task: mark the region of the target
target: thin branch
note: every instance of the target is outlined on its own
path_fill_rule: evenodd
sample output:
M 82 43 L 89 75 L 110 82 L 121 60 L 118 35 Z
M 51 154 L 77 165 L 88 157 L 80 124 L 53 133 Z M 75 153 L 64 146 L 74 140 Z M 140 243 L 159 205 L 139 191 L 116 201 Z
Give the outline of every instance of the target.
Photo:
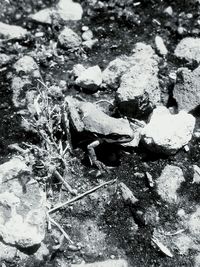
M 55 225 L 56 227 L 57 225 L 57 227 L 62 233 L 68 241 L 72 244 L 73 244 L 73 242 L 70 238 L 69 236 L 64 230 L 61 226 L 60 224 L 55 221 L 49 216 L 47 217 L 49 217 L 49 221 Z
M 55 169 L 54 174 L 58 180 L 60 180 L 65 188 L 72 194 L 75 194 L 75 190 L 66 182 L 57 170 L 56 171 Z
M 112 180 L 111 180 L 95 187 L 75 197 L 67 201 L 56 206 L 48 211 L 49 214 L 59 209 L 64 206 L 68 205 L 86 196 L 87 195 L 88 195 L 105 186 L 116 182 L 116 179 Z

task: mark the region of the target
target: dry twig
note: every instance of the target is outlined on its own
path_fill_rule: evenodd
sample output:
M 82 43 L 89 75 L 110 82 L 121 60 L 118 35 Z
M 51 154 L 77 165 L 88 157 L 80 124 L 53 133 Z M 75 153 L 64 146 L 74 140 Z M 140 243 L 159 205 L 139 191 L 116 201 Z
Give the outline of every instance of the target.
M 111 184 L 117 181 L 116 180 L 116 179 L 112 180 L 111 180 L 95 187 L 75 197 L 63 203 L 59 204 L 53 208 L 48 211 L 49 214 L 57 210 L 66 205 L 68 205 L 86 196 L 87 195 L 88 195 L 101 188 L 102 187 L 107 186 L 105 185 Z

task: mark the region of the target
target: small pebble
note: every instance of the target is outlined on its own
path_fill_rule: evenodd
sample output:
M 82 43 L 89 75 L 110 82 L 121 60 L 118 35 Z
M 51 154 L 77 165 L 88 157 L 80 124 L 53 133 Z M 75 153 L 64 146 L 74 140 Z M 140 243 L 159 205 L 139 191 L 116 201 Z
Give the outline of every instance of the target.
M 43 37 L 44 36 L 44 32 L 36 32 L 35 35 L 36 38 Z
M 164 13 L 165 13 L 171 16 L 173 15 L 173 10 L 171 6 L 167 7 L 164 11 Z
M 93 34 L 91 30 L 86 30 L 88 31 L 84 31 L 82 35 L 82 39 L 85 41 L 91 40 L 93 38 Z
M 188 20 L 189 19 L 193 18 L 193 14 L 192 13 L 188 13 L 187 16 Z
M 179 209 L 177 213 L 177 215 L 181 217 L 185 216 L 185 211 L 183 209 Z
M 184 29 L 181 25 L 180 28 L 179 26 L 177 30 L 180 35 L 181 35 L 186 31 L 185 28 Z
M 195 131 L 197 132 L 194 132 L 193 136 L 194 134 L 194 137 L 199 138 L 200 138 L 200 131 Z
M 89 30 L 89 27 L 87 26 L 82 26 L 82 31 L 84 32 Z

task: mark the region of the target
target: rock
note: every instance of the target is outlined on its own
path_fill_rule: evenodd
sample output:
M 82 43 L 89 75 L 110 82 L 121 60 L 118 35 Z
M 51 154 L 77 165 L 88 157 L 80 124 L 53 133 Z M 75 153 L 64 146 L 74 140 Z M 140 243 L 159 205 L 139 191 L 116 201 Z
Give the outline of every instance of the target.
M 83 12 L 83 10 L 80 4 L 71 0 L 60 0 L 57 5 L 58 9 L 58 13 L 62 20 L 67 21 L 71 20 L 74 21 L 81 20 Z
M 85 263 L 77 264 L 72 264 L 72 267 L 83 267 L 81 266 L 86 267 L 128 267 L 128 263 L 127 261 L 122 259 L 117 259 L 119 260 L 108 260 L 101 262 L 87 263 L 83 264 Z
M 93 38 L 93 34 L 91 30 L 86 30 L 88 31 L 84 31 L 82 35 L 82 39 L 85 41 L 88 41 L 92 39 Z
M 38 22 L 49 24 L 51 24 L 54 22 L 55 18 L 56 20 L 73 21 L 81 20 L 83 12 L 81 5 L 78 3 L 76 3 L 71 0 L 60 0 L 56 6 L 55 7 L 47 8 L 44 9 L 34 14 L 29 16 L 32 19 Z
M 112 88 L 117 88 L 119 84 L 121 76 L 131 67 L 131 58 L 124 56 L 120 56 L 122 57 L 117 58 L 109 63 L 107 67 L 103 72 L 103 82 L 107 88 L 107 86 L 108 86 Z
M 196 207 L 196 211 L 191 214 L 190 213 L 190 217 L 187 223 L 188 225 L 188 229 L 191 234 L 196 240 L 198 243 L 200 240 L 200 206 L 197 205 Z
M 187 111 L 191 111 L 196 108 L 200 105 L 200 93 L 199 89 L 200 77 L 200 66 L 193 71 L 192 71 L 187 68 L 179 68 L 177 72 L 177 82 L 174 88 L 173 92 L 173 96 L 176 100 L 179 109 L 182 109 Z
M 36 78 L 41 78 L 39 68 L 37 64 L 32 57 L 28 56 L 25 56 L 21 58 L 13 65 L 14 72 L 11 84 L 11 88 L 13 92 L 13 98 L 12 96 L 13 103 L 16 108 L 22 108 L 33 105 L 34 98 L 36 95 L 36 90 L 34 90 L 32 88 Z M 31 88 L 32 90 L 30 90 L 30 86 Z
M 56 11 L 52 8 L 46 8 L 42 10 L 41 10 L 34 14 L 30 15 L 29 14 L 29 18 L 35 21 L 42 23 L 48 24 L 52 24 L 53 20 L 53 16 L 55 19 L 56 13 Z
M 85 89 L 89 89 L 92 92 L 96 92 L 101 84 L 102 82 L 102 73 L 100 67 L 96 65 L 97 66 L 90 67 L 80 72 L 79 75 L 75 81 L 75 84 Z
M 26 106 L 27 103 L 26 94 L 24 98 L 23 92 L 27 92 L 29 87 L 31 86 L 31 80 L 29 78 L 25 77 L 26 78 L 17 77 L 13 77 L 11 84 L 11 88 L 13 92 L 12 100 L 15 107 L 17 108 L 21 108 Z
M 45 232 L 46 209 L 45 204 L 45 195 L 39 187 L 38 183 L 32 179 L 31 169 L 25 164 L 25 162 L 18 158 L 12 158 L 11 160 L 1 165 L 0 166 L 0 212 L 1 216 L 0 221 L 0 235 L 5 243 L 14 246 L 25 248 L 31 247 L 37 245 L 39 245 L 44 238 Z
M 91 39 L 93 40 L 89 40 L 82 42 L 82 44 L 83 46 L 88 48 L 91 49 L 92 49 L 92 48 L 98 41 L 98 39 Z
M 153 50 L 151 46 L 141 43 L 137 43 L 131 61 L 132 66 L 126 73 L 122 75 L 121 80 L 120 86 L 116 93 L 116 99 L 118 107 L 121 113 L 129 117 L 140 117 L 144 116 L 148 114 L 152 111 L 152 107 L 159 104 L 161 100 L 161 93 L 159 88 L 158 71 L 158 59 Z
M 0 53 L 0 67 L 7 65 L 13 58 L 13 56 L 4 54 L 5 53 Z
M 142 136 L 141 139 L 145 146 L 152 151 L 162 153 L 169 155 L 175 153 L 182 147 L 186 145 L 191 139 L 195 124 L 195 119 L 192 115 L 185 112 L 186 111 L 181 111 L 177 114 L 171 114 L 169 110 L 165 107 L 159 106 L 154 110 L 149 122 L 143 129 L 141 133 Z
M 162 172 L 160 177 L 156 180 L 157 190 L 157 192 L 161 197 L 164 201 L 171 203 L 176 203 L 179 201 L 177 191 L 180 187 L 181 183 L 185 181 L 182 170 L 179 167 L 171 165 L 167 165 Z
M 178 34 L 181 35 L 182 35 L 187 32 L 186 28 L 185 28 L 181 26 L 179 26 L 177 30 Z
M 179 254 L 184 255 L 188 255 L 189 251 L 189 250 L 193 249 L 194 251 L 197 247 L 197 244 L 196 246 L 192 238 L 188 235 L 184 233 L 181 233 L 183 234 L 173 237 L 173 242 L 178 249 L 179 250 Z
M 134 196 L 132 191 L 122 182 L 119 185 L 119 189 L 121 193 L 123 199 L 126 204 L 135 205 L 139 200 Z
M 87 26 L 82 26 L 82 31 L 84 32 L 89 30 L 89 27 Z
M 161 56 L 166 56 L 168 52 L 168 51 L 165 45 L 163 40 L 160 36 L 156 36 L 155 39 L 156 48 L 158 52 Z
M 194 175 L 193 174 L 193 179 L 192 183 L 195 183 L 199 184 L 200 182 L 200 169 L 197 165 L 193 165 Z
M 69 49 L 74 50 L 78 49 L 81 44 L 81 38 L 73 31 L 70 28 L 66 27 L 61 31 L 61 32 L 58 37 L 58 41 L 61 47 L 66 48 L 64 49 Z
M 178 58 L 188 60 L 186 61 L 192 62 L 190 61 L 195 61 L 200 62 L 200 38 L 187 37 L 187 38 L 182 39 L 177 46 L 175 50 L 175 54 Z
M 164 11 L 164 13 L 168 14 L 170 16 L 174 15 L 173 14 L 173 10 L 171 6 L 168 6 Z
M 25 29 L 19 26 L 5 24 L 5 23 L 0 22 L 0 38 L 7 39 L 23 39 L 28 33 L 29 32 Z
M 200 265 L 200 254 L 199 252 L 197 256 L 195 256 L 195 261 L 194 259 L 195 264 L 194 262 L 194 267 L 199 267 Z
M 73 74 L 75 78 L 76 76 L 76 78 L 80 76 L 81 76 L 81 74 L 87 69 L 81 64 L 77 64 L 73 66 L 72 74 Z
M 13 69 L 15 70 L 16 74 L 20 74 L 20 72 L 23 72 L 23 74 L 30 76 L 34 78 L 38 78 L 42 77 L 40 75 L 39 68 L 37 64 L 33 58 L 29 56 L 26 55 L 21 58 L 13 65 Z
M 4 261 L 3 260 L 12 262 L 14 258 L 14 257 L 18 256 L 20 260 L 24 260 L 28 258 L 28 255 L 27 255 L 23 253 L 19 250 L 16 247 L 7 245 L 2 242 L 0 242 L 0 261 Z

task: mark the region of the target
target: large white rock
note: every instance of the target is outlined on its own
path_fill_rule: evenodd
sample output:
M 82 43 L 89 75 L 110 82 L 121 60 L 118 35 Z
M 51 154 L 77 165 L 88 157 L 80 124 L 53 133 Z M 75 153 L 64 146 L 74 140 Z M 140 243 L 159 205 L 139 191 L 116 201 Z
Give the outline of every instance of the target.
M 58 41 L 61 46 L 66 49 L 69 49 L 74 50 L 78 48 L 81 44 L 81 39 L 74 31 L 67 27 L 65 27 L 61 32 L 58 37 Z
M 87 89 L 91 89 L 89 90 L 94 91 L 101 85 L 102 81 L 102 73 L 100 67 L 96 65 L 97 66 L 90 67 L 86 69 L 81 71 L 78 76 L 76 80 L 75 81 L 76 85 L 80 86 L 81 87 Z
M 179 188 L 182 182 L 185 181 L 181 168 L 177 167 L 178 166 L 167 165 L 162 172 L 160 177 L 156 180 L 157 189 L 157 193 L 160 195 L 163 200 L 168 202 L 171 203 L 175 203 L 179 201 L 179 197 L 177 191 Z
M 126 73 L 122 75 L 121 80 L 120 86 L 116 93 L 116 99 L 118 103 L 119 108 L 122 113 L 131 117 L 141 116 L 146 113 L 152 110 L 152 106 L 160 104 L 161 100 L 161 94 L 159 86 L 158 73 L 158 58 L 155 54 L 154 50 L 148 45 L 141 43 L 137 43 L 135 47 L 134 53 L 131 60 L 132 68 L 128 69 Z
M 20 26 L 6 24 L 2 22 L 0 22 L 0 38 L 7 39 L 21 39 L 25 37 L 27 35 L 28 31 Z
M 183 59 L 187 59 L 185 60 L 191 61 L 196 60 L 194 61 L 200 62 L 200 38 L 187 37 L 187 38 L 182 39 L 177 46 L 175 50 L 175 54 L 178 58 Z
M 76 3 L 71 0 L 60 0 L 56 6 L 55 7 L 47 8 L 44 9 L 32 15 L 30 15 L 30 18 L 34 20 L 39 22 L 48 24 L 52 24 L 54 19 L 58 19 L 59 20 L 61 19 L 65 21 L 74 21 L 81 20 L 83 12 L 83 10 L 80 4 L 78 3 Z
M 159 106 L 154 110 L 149 123 L 143 128 L 142 133 L 142 140 L 145 145 L 149 149 L 153 151 L 168 154 L 172 154 L 178 151 L 182 147 L 188 143 L 191 139 L 195 124 L 195 118 L 190 114 L 184 111 L 181 111 L 177 114 L 171 114 L 169 110 L 165 107 Z
M 46 211 L 45 202 L 45 194 L 39 187 L 38 183 L 32 179 L 32 173 L 30 168 L 19 158 L 14 158 L 9 161 L 1 165 L 0 166 L 0 235 L 5 243 L 14 246 L 25 248 L 40 244 L 44 238 L 45 232 Z
M 200 92 L 199 88 L 200 80 L 200 67 L 198 67 L 193 71 L 192 71 L 187 68 L 179 68 L 177 73 L 178 79 L 173 91 L 173 97 L 176 99 L 178 106 L 179 109 L 183 109 L 189 112 L 190 111 L 194 109 L 200 105 Z
M 17 74 L 19 74 L 21 70 L 24 74 L 31 76 L 31 77 L 40 78 L 40 74 L 38 65 L 37 64 L 33 58 L 27 55 L 25 55 L 16 62 L 13 66 L 13 67 Z
M 77 20 L 81 20 L 83 12 L 83 10 L 80 4 L 78 3 L 76 3 L 71 0 L 60 0 L 58 4 L 57 5 L 58 9 L 58 13 L 63 20 L 66 21 L 71 20 L 75 21 Z

